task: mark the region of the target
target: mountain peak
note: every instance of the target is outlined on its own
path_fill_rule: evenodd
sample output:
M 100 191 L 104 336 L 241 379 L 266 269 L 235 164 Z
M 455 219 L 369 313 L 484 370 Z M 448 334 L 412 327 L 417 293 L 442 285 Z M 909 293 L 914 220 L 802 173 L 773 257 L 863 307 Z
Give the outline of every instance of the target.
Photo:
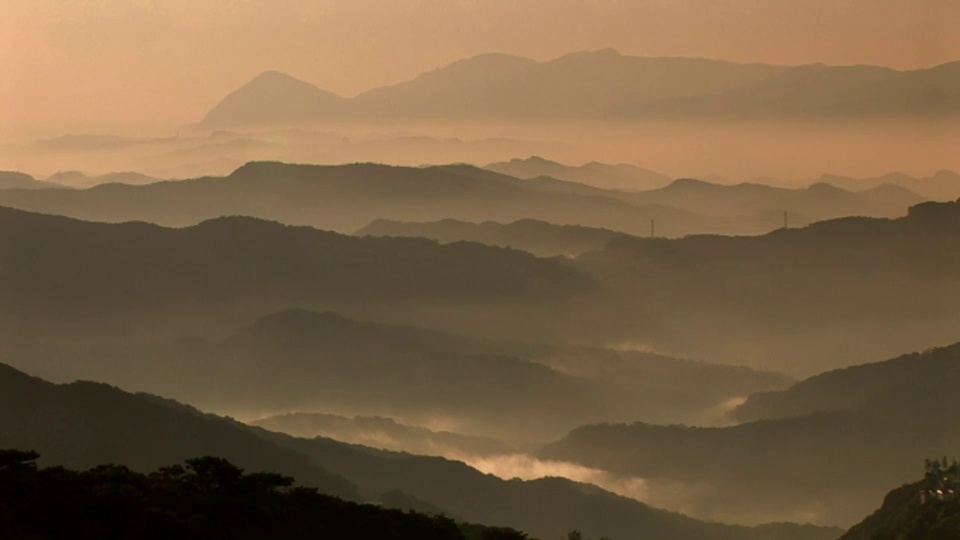
M 691 178 L 680 178 L 675 180 L 665 187 L 664 189 L 680 190 L 683 189 L 694 189 L 706 187 L 711 187 L 717 185 L 702 180 Z
M 268 126 L 272 124 L 286 124 L 318 121 L 337 114 L 341 114 L 340 108 L 346 100 L 339 96 L 321 89 L 312 84 L 275 70 L 269 70 L 261 73 L 227 96 L 206 114 L 200 125 L 214 129 L 225 126 Z

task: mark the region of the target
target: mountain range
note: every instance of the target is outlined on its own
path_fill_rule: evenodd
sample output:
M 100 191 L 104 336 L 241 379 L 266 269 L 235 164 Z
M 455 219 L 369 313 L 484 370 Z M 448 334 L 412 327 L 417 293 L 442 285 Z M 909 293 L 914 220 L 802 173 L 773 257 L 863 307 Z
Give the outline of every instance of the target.
M 695 58 L 646 58 L 623 55 L 611 48 L 599 51 L 574 53 L 546 62 L 503 54 L 487 54 L 465 59 L 402 83 L 369 90 L 347 100 L 291 76 L 271 71 L 259 75 L 214 106 L 198 124 L 203 129 L 241 128 L 362 121 L 409 120 L 421 122 L 480 120 L 522 122 L 551 120 L 750 119 L 787 118 L 832 119 L 910 117 L 935 118 L 960 114 L 960 62 L 908 72 L 873 66 L 786 66 L 736 63 Z
M 852 191 L 861 191 L 875 188 L 886 185 L 899 186 L 933 200 L 950 201 L 960 199 L 960 174 L 950 170 L 942 170 L 929 177 L 917 178 L 900 172 L 896 172 L 874 178 L 853 178 L 836 175 L 824 174 L 818 179 L 817 183 L 826 183 L 844 189 Z
M 653 486 L 679 494 L 673 506 L 700 517 L 732 515 L 741 520 L 810 520 L 817 523 L 850 524 L 865 516 L 890 486 L 910 481 L 924 458 L 949 454 L 960 445 L 960 436 L 954 428 L 959 418 L 954 402 L 960 378 L 960 344 L 826 373 L 802 381 L 782 392 L 752 396 L 733 416 L 750 421 L 729 427 L 711 428 L 641 424 L 623 425 L 602 424 L 579 428 L 563 439 L 546 447 L 539 455 L 544 458 L 572 461 L 625 476 L 645 478 Z
M 0 345 L 0 357 L 15 365 L 62 380 L 93 379 L 190 402 L 203 408 L 248 418 L 274 411 L 318 411 L 397 418 L 414 425 L 446 425 L 450 431 L 498 437 L 514 445 L 552 439 L 580 424 L 607 418 L 688 421 L 720 420 L 723 404 L 742 395 L 785 388 L 791 379 L 775 374 L 635 352 L 479 340 L 419 328 L 353 321 L 332 313 L 286 310 L 262 318 L 224 338 L 186 337 L 105 343 L 61 340 L 57 348 L 46 335 L 31 346 Z M 341 422 L 343 432 L 374 431 L 370 426 L 352 431 Z M 523 409 L 524 415 L 508 414 Z
M 85 219 L 110 222 L 141 220 L 169 226 L 193 225 L 204 220 L 231 215 L 243 215 L 351 233 L 378 219 L 412 222 L 445 220 L 510 222 L 529 219 L 559 224 L 602 228 L 643 236 L 651 235 L 651 221 L 656 222 L 656 236 L 677 237 L 692 234 L 761 234 L 783 226 L 783 212 L 788 212 L 791 226 L 801 226 L 817 220 L 856 215 L 898 218 L 923 198 L 903 188 L 883 186 L 862 192 L 850 192 L 821 183 L 806 189 L 789 189 L 750 184 L 727 186 L 689 179 L 676 180 L 662 189 L 636 192 L 602 189 L 584 184 L 547 177 L 522 179 L 466 165 L 399 167 L 371 164 L 326 166 L 255 162 L 242 166 L 228 176 L 157 182 L 144 185 L 106 184 L 83 190 L 0 190 L 0 205 Z
M 405 508 L 419 506 L 442 510 L 452 516 L 475 522 L 518 527 L 542 538 L 553 538 L 576 528 L 591 534 L 625 538 L 649 535 L 665 539 L 725 539 L 823 540 L 837 536 L 837 529 L 780 524 L 753 528 L 707 523 L 650 507 L 631 499 L 618 497 L 588 485 L 555 478 L 532 481 L 508 481 L 482 474 L 464 464 L 435 458 L 385 452 L 324 439 L 298 439 L 247 426 L 228 419 L 208 415 L 178 403 L 148 395 L 129 394 L 108 385 L 86 382 L 55 385 L 0 365 L 0 406 L 6 413 L 0 417 L 0 448 L 32 448 L 41 454 L 42 464 L 84 468 L 106 463 L 122 463 L 136 470 L 148 471 L 195 456 L 218 455 L 248 470 L 272 471 L 295 476 L 302 483 L 351 500 L 368 501 Z
M 15 310 L 0 313 L 13 341 L 35 336 L 124 334 L 138 328 L 169 337 L 231 333 L 267 314 L 290 308 L 338 312 L 356 318 L 432 327 L 470 336 L 572 345 L 608 346 L 739 365 L 803 376 L 956 339 L 959 263 L 954 250 L 959 203 L 921 203 L 899 219 L 844 218 L 755 237 L 693 236 L 679 239 L 616 237 L 601 248 L 570 259 L 541 259 L 520 251 L 464 242 L 443 245 L 423 238 L 356 237 L 240 217 L 220 218 L 178 230 L 142 223 L 102 224 L 7 209 L 0 210 L 0 299 Z
M 958 320 L 954 305 L 960 298 L 957 252 L 951 247 L 957 240 L 960 203 L 927 203 L 913 206 L 906 217 L 895 219 L 853 217 L 825 221 L 801 228 L 791 228 L 753 237 L 692 236 L 676 240 L 622 237 L 610 241 L 603 250 L 586 253 L 575 259 L 574 266 L 615 290 L 624 302 L 636 299 L 636 310 L 647 314 L 631 324 L 621 318 L 609 321 L 606 330 L 611 342 L 634 340 L 665 353 L 685 357 L 721 359 L 728 362 L 805 375 L 851 364 L 954 341 Z
M 55 184 L 38 180 L 25 173 L 14 171 L 0 171 L 0 189 L 21 189 L 25 190 L 44 189 L 59 187 Z
M 540 259 L 523 252 L 464 243 L 443 246 L 425 239 L 357 238 L 305 227 L 294 227 L 252 218 L 224 217 L 179 230 L 139 222 L 103 224 L 0 208 L 0 300 L 14 309 L 2 311 L 0 327 L 30 328 L 43 333 L 110 330 L 116 334 L 146 328 L 159 332 L 162 327 L 197 328 L 201 319 L 234 328 L 239 322 L 290 307 L 346 310 L 360 315 L 367 303 L 380 316 L 393 312 L 400 318 L 440 311 L 448 321 L 457 310 L 465 319 L 493 309 L 508 321 L 508 312 L 547 309 L 597 289 L 591 277 L 556 261 Z

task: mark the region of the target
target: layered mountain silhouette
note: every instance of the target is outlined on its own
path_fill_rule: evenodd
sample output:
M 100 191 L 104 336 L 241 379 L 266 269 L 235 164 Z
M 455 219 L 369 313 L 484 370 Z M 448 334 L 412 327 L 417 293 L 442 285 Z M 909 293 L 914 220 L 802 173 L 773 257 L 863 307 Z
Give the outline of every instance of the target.
M 53 335 L 64 328 L 122 332 L 140 327 L 182 335 L 211 322 L 227 333 L 267 313 L 293 307 L 341 312 L 362 318 L 367 310 L 381 320 L 436 327 L 469 335 L 582 345 L 618 345 L 688 358 L 706 358 L 763 369 L 805 375 L 954 339 L 960 290 L 955 249 L 959 203 L 922 203 L 901 219 L 844 218 L 755 237 L 695 236 L 677 240 L 619 237 L 571 261 L 538 259 L 527 253 L 464 242 L 442 245 L 427 239 L 356 237 L 245 218 L 220 218 L 182 229 L 168 229 L 143 223 L 101 224 L 6 209 L 0 212 L 0 244 L 3 300 L 15 309 L 0 312 L 6 327 Z
M 601 249 L 611 240 L 624 234 L 612 230 L 568 225 L 557 225 L 541 221 L 526 219 L 504 224 L 490 221 L 477 223 L 449 219 L 440 221 L 421 223 L 386 220 L 377 220 L 356 232 L 354 236 L 423 237 L 446 243 L 468 241 L 523 250 L 542 257 L 579 255 L 585 252 Z
M 762 234 L 782 226 L 784 210 L 791 214 L 790 223 L 795 226 L 822 219 L 855 215 L 898 217 L 922 198 L 906 191 L 884 189 L 855 193 L 821 184 L 802 191 L 749 184 L 726 186 L 694 180 L 678 180 L 661 189 L 634 193 L 604 189 L 548 177 L 521 179 L 466 165 L 435 166 L 419 168 L 364 164 L 333 166 L 299 165 L 255 161 L 242 166 L 229 176 L 158 182 L 140 186 L 109 184 L 83 190 L 5 190 L 0 193 L 0 205 L 85 219 L 112 222 L 140 220 L 171 226 L 184 226 L 227 215 L 243 215 L 351 233 L 378 219 L 413 222 L 453 219 L 476 222 L 493 221 L 504 223 L 525 219 L 614 230 L 648 237 L 653 219 L 657 236 L 676 237 L 691 234 Z
M 0 171 L 0 189 L 24 189 L 28 190 L 39 189 L 44 189 L 57 187 L 57 185 L 39 180 L 25 173 L 14 171 Z
M 503 120 L 518 121 L 575 119 L 582 120 L 639 119 L 782 118 L 826 119 L 951 116 L 960 112 L 960 97 L 955 90 L 960 82 L 960 62 L 927 69 L 903 72 L 875 66 L 781 66 L 737 63 L 691 58 L 645 58 L 623 55 L 610 48 L 602 51 L 573 53 L 545 63 L 505 54 L 487 54 L 462 60 L 405 82 L 368 91 L 347 100 L 284 74 L 269 71 L 258 76 L 216 105 L 198 125 L 207 129 L 395 119 L 424 121 Z
M 953 405 L 960 380 L 960 344 L 825 374 L 800 382 L 785 392 L 752 397 L 736 416 L 760 419 L 722 429 L 640 424 L 587 426 L 543 450 L 542 457 L 574 461 L 629 477 L 638 476 L 663 486 L 679 485 L 688 498 L 681 507 L 695 515 L 708 516 L 713 512 L 763 519 L 792 519 L 805 514 L 816 522 L 849 525 L 865 516 L 891 485 L 910 481 L 926 456 L 948 454 L 960 444 L 960 434 L 953 428 L 960 417 Z
M 526 332 L 546 339 L 557 322 L 545 315 L 591 298 L 598 287 L 592 278 L 558 261 L 544 260 L 523 252 L 467 243 L 442 246 L 425 239 L 357 238 L 319 230 L 239 217 L 220 218 L 182 229 L 168 229 L 145 223 L 105 224 L 5 209 L 0 209 L 0 299 L 7 308 L 0 315 L 6 346 L 21 340 L 97 339 L 109 336 L 178 336 L 194 332 L 228 332 L 267 313 L 293 307 L 343 311 L 365 318 L 368 312 L 382 319 L 434 324 L 478 335 L 504 333 L 523 321 Z
M 515 159 L 505 162 L 489 164 L 485 168 L 515 177 L 527 179 L 541 177 L 547 177 L 584 184 L 604 189 L 631 191 L 637 191 L 660 188 L 668 184 L 673 178 L 654 171 L 633 165 L 625 164 L 614 165 L 597 162 L 590 162 L 580 166 L 569 166 L 536 156 L 525 159 Z
M 646 231 L 652 218 L 663 222 L 663 234 L 679 235 L 695 232 L 711 231 L 723 225 L 715 220 L 663 206 L 639 207 L 614 198 L 571 193 L 465 165 L 418 168 L 365 164 L 334 166 L 291 165 L 276 163 L 249 163 L 226 177 L 160 182 L 143 186 L 105 185 L 86 190 L 43 197 L 33 191 L 7 190 L 0 194 L 0 204 L 24 209 L 109 222 L 139 220 L 174 226 L 192 225 L 204 220 L 227 215 L 244 215 L 347 232 L 352 232 L 380 218 L 408 221 L 426 221 L 453 218 L 475 221 L 511 221 L 528 218 L 566 224 L 581 224 L 628 231 Z
M 846 218 L 820 222 L 804 228 L 781 230 L 758 237 L 696 236 L 673 240 L 620 237 L 610 242 L 603 250 L 578 256 L 575 265 L 620 292 L 621 298 L 635 298 L 639 309 L 651 314 L 640 324 L 616 323 L 624 329 L 620 339 L 645 341 L 648 345 L 683 356 L 705 357 L 807 375 L 824 370 L 862 362 L 955 339 L 956 311 L 953 306 L 960 299 L 959 260 L 952 246 L 957 240 L 960 203 L 923 203 L 912 207 L 907 217 L 896 219 Z
M 804 189 L 794 189 L 750 183 L 727 185 L 712 183 L 694 179 L 679 179 L 660 189 L 621 195 L 623 200 L 639 205 L 655 204 L 677 208 L 702 215 L 725 216 L 753 216 L 775 213 L 779 210 L 793 215 L 795 226 L 822 220 L 850 216 L 887 217 L 899 217 L 905 214 L 908 208 L 926 199 L 900 186 L 882 185 L 856 192 L 846 190 L 828 183 L 816 183 Z
M 934 200 L 949 201 L 960 199 L 960 174 L 949 170 L 942 170 L 929 177 L 917 178 L 898 172 L 891 173 L 880 177 L 872 178 L 854 178 L 825 174 L 818 181 L 852 191 L 858 191 L 881 188 L 887 191 L 892 191 L 888 186 L 898 186 Z
M 265 317 L 224 339 L 189 338 L 135 343 L 103 344 L 65 343 L 58 353 L 41 346 L 26 350 L 0 352 L 17 364 L 56 377 L 94 379 L 187 401 L 207 409 L 250 417 L 266 411 L 330 411 L 353 415 L 394 416 L 419 425 L 444 423 L 463 433 L 478 433 L 522 443 L 552 439 L 581 424 L 607 418 L 697 420 L 722 415 L 714 409 L 733 398 L 755 392 L 785 388 L 790 381 L 784 376 L 641 353 L 479 340 L 417 328 L 352 321 L 335 314 L 288 310 Z M 397 432 L 384 433 L 387 439 Z
M 960 379 L 960 344 L 918 353 L 907 354 L 888 361 L 854 366 L 821 374 L 805 380 L 783 391 L 752 395 L 747 401 L 731 412 L 731 417 L 740 421 L 789 418 L 825 411 L 874 411 L 894 415 L 936 416 L 942 413 L 935 404 L 949 402 Z
M 506 481 L 483 474 L 460 463 L 442 459 L 384 452 L 324 439 L 298 439 L 253 428 L 222 418 L 206 415 L 189 407 L 148 395 L 133 395 L 103 384 L 81 382 L 57 386 L 2 365 L 0 369 L 0 403 L 6 413 L 0 417 L 0 445 L 6 448 L 32 448 L 41 454 L 43 464 L 85 468 L 102 463 L 123 463 L 136 470 L 147 471 L 198 455 L 219 455 L 248 470 L 274 471 L 294 476 L 305 485 L 319 487 L 322 491 L 355 500 L 416 504 L 442 509 L 450 515 L 470 521 L 520 527 L 539 537 L 552 538 L 576 528 L 591 534 L 625 538 L 650 535 L 666 539 L 825 539 L 837 536 L 837 530 L 785 524 L 752 528 L 706 523 L 650 507 L 636 501 L 612 495 L 597 488 L 560 479 L 529 481 Z
M 139 185 L 147 184 L 159 181 L 159 179 L 140 173 L 133 171 L 116 172 L 92 176 L 86 174 L 80 171 L 62 171 L 50 176 L 46 181 L 51 184 L 61 186 L 84 189 L 96 186 L 102 184 L 116 183 L 120 184 Z

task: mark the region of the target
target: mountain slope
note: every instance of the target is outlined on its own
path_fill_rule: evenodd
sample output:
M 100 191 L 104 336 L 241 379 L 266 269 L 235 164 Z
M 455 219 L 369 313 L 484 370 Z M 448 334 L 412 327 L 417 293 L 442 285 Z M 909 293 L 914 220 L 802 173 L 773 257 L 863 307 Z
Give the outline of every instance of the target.
M 891 491 L 884 497 L 880 508 L 845 533 L 839 540 L 870 540 L 882 538 L 895 538 L 935 540 L 955 540 L 960 538 L 960 499 L 956 494 L 958 483 L 956 465 L 946 470 L 947 486 L 955 491 L 951 497 L 948 492 L 944 500 L 940 500 L 932 493 L 947 487 L 941 480 L 945 477 L 928 473 L 924 480 L 899 487 Z
M 622 55 L 612 48 L 598 51 L 574 53 L 544 63 L 503 55 L 484 55 L 457 62 L 445 68 L 421 75 L 410 81 L 369 91 L 354 98 L 357 106 L 374 115 L 386 113 L 396 117 L 418 119 L 546 119 L 595 117 L 615 105 L 633 100 L 700 94 L 706 86 L 719 90 L 759 81 L 783 68 L 763 65 L 743 65 L 709 60 L 678 58 L 641 58 Z
M 960 299 L 960 260 L 952 246 L 957 241 L 960 219 L 960 203 L 922 203 L 911 208 L 907 216 L 899 219 L 843 218 L 754 237 L 694 236 L 675 240 L 623 237 L 613 240 L 602 250 L 577 256 L 574 264 L 616 290 L 625 300 L 636 299 L 638 309 L 650 314 L 641 325 L 619 320 L 608 326 L 612 341 L 635 341 L 675 356 L 721 358 L 727 362 L 806 375 L 955 340 L 959 320 L 954 306 Z
M 945 455 L 960 444 L 960 431 L 955 427 L 960 416 L 953 405 L 960 380 L 960 344 L 944 348 L 825 374 L 803 381 L 785 392 L 751 397 L 741 417 L 766 401 L 770 412 L 758 420 L 723 428 L 701 428 L 681 426 L 625 425 L 597 425 L 583 427 L 544 449 L 540 457 L 573 461 L 628 477 L 641 477 L 655 485 L 681 487 L 688 513 L 704 517 L 716 516 L 693 510 L 758 516 L 762 519 L 797 519 L 797 515 L 808 515 L 818 523 L 848 524 L 865 514 L 887 487 L 911 479 L 914 467 L 928 455 Z M 849 474 L 857 467 L 872 471 L 869 475 Z
M 205 115 L 199 125 L 208 129 L 293 125 L 314 123 L 342 116 L 348 101 L 338 96 L 320 89 L 313 85 L 276 71 L 269 71 L 261 74 L 227 96 Z
M 162 334 L 164 328 L 203 328 L 201 321 L 230 328 L 265 313 L 292 307 L 359 311 L 369 299 L 370 309 L 408 319 L 440 310 L 449 323 L 459 308 L 464 326 L 485 330 L 476 318 L 485 312 L 496 312 L 503 324 L 524 311 L 559 305 L 596 290 L 596 282 L 576 269 L 518 251 L 465 243 L 442 246 L 424 239 L 355 238 L 305 227 L 292 227 L 250 218 L 220 218 L 182 229 L 170 229 L 144 223 L 102 224 L 0 208 L 0 302 L 14 309 L 1 312 L 0 322 L 13 336 L 24 337 L 10 328 L 31 329 L 53 339 L 60 332 L 112 332 L 142 334 L 145 327 Z
M 108 464 L 79 472 L 58 467 L 36 468 L 36 452 L 0 449 L 0 508 L 4 509 L 3 531 L 6 538 L 44 540 L 65 538 L 138 538 L 158 540 L 172 538 L 313 538 L 352 539 L 356 538 L 446 540 L 465 540 L 465 532 L 476 533 L 480 538 L 523 539 L 527 536 L 516 531 L 491 530 L 481 526 L 459 524 L 445 517 L 410 513 L 344 501 L 295 484 L 295 478 L 271 473 L 247 472 L 226 460 L 211 456 L 198 457 L 145 474 L 132 471 L 124 465 Z
M 275 471 L 295 476 L 305 483 L 318 487 L 331 494 L 353 498 L 357 496 L 354 486 L 339 476 L 329 473 L 295 452 L 276 446 L 217 418 L 205 415 L 192 408 L 147 395 L 131 395 L 111 386 L 89 382 L 55 385 L 0 364 L 0 426 L 0 448 L 32 448 L 42 454 L 44 463 L 86 468 L 110 462 L 125 464 L 135 469 L 144 471 L 205 454 L 221 456 L 247 469 Z
M 519 344 L 473 339 L 418 328 L 353 321 L 334 314 L 288 310 L 267 316 L 224 338 L 149 339 L 139 342 L 91 343 L 62 341 L 58 348 L 50 344 L 56 337 L 19 347 L 6 342 L 0 348 L 0 358 L 57 379 L 88 378 L 184 400 L 199 406 L 244 417 L 258 417 L 273 411 L 323 411 L 349 415 L 386 416 L 416 425 L 446 425 L 449 430 L 495 436 L 516 444 L 552 439 L 581 424 L 606 419 L 663 418 L 691 420 L 718 414 L 713 409 L 733 398 L 753 392 L 786 388 L 790 380 L 779 375 L 652 355 L 594 349 Z
M 754 395 L 732 412 L 732 417 L 738 420 L 775 419 L 803 415 L 823 411 L 876 411 L 894 415 L 926 415 L 931 413 L 926 410 L 930 403 L 948 402 L 960 383 L 960 343 L 949 346 L 906 355 L 882 362 L 860 365 L 828 372 L 806 379 L 784 391 Z
M 381 449 L 431 456 L 465 455 L 486 456 L 507 455 L 517 452 L 512 446 L 493 438 L 473 436 L 447 431 L 435 431 L 420 427 L 401 424 L 391 419 L 382 417 L 346 417 L 321 413 L 288 413 L 264 418 L 251 422 L 252 425 L 302 438 L 320 437 Z
M 360 498 L 370 501 L 400 489 L 427 504 L 432 503 L 463 519 L 494 524 L 527 524 L 529 532 L 549 539 L 577 527 L 591 535 L 612 532 L 623 538 L 649 534 L 666 539 L 825 539 L 837 535 L 834 530 L 782 525 L 753 529 L 705 523 L 653 508 L 629 499 L 616 497 L 597 488 L 554 478 L 537 482 L 505 481 L 479 473 L 463 464 L 434 458 L 379 452 L 322 439 L 310 442 L 250 428 L 227 419 L 204 415 L 187 407 L 153 397 L 129 394 L 101 384 L 87 383 L 56 385 L 24 375 L 5 366 L 0 367 L 0 411 L 0 446 L 36 449 L 47 463 L 86 468 L 87 463 L 125 463 L 137 470 L 153 470 L 155 459 L 166 465 L 185 459 L 181 455 L 220 455 L 247 469 L 271 471 L 294 475 L 307 486 L 319 486 L 323 492 L 343 493 L 351 489 L 342 476 L 355 474 Z M 325 472 L 338 470 L 339 477 Z
M 5 189 L 23 189 L 28 190 L 52 188 L 57 187 L 55 184 L 38 180 L 25 173 L 13 171 L 0 171 L 0 190 Z

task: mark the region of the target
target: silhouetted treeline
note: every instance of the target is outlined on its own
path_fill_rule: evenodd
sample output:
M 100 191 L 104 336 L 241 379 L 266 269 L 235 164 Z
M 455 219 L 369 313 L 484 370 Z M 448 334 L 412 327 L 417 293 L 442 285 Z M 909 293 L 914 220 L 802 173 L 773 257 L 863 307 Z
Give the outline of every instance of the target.
M 293 477 L 268 472 L 249 473 L 223 459 L 209 456 L 187 460 L 185 464 L 163 467 L 149 474 L 135 472 L 122 465 L 105 465 L 79 472 L 57 467 L 40 469 L 35 465 L 39 455 L 33 451 L 0 450 L 0 536 L 7 539 L 117 538 L 160 539 L 296 539 L 303 538 L 464 540 L 468 530 L 471 537 L 486 540 L 525 539 L 526 535 L 512 529 L 471 526 L 467 529 L 448 518 L 354 503 L 319 493 L 316 489 L 295 486 Z

